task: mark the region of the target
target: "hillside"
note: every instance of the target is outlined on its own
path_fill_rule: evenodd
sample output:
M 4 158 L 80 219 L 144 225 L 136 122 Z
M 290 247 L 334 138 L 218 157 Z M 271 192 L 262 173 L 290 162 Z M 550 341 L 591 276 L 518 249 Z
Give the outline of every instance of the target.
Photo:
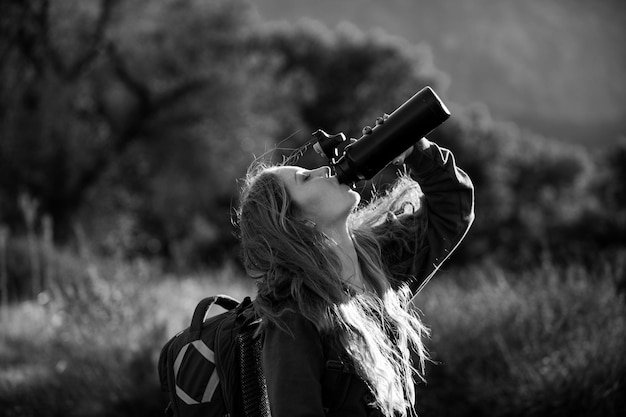
M 254 4 L 265 21 L 282 20 L 296 21 L 300 18 L 307 17 L 319 20 L 332 28 L 342 21 L 349 21 L 364 30 L 380 29 L 415 43 L 427 43 L 432 49 L 436 66 L 450 75 L 450 84 L 442 94 L 445 100 L 462 104 L 481 102 L 487 104 L 495 118 L 514 121 L 524 127 L 551 137 L 588 144 L 611 143 L 626 132 L 626 52 L 623 46 L 626 40 L 626 1 L 600 0 L 592 3 L 566 0 L 543 1 L 487 0 L 411 0 L 391 0 L 383 2 L 372 0 L 255 0 Z

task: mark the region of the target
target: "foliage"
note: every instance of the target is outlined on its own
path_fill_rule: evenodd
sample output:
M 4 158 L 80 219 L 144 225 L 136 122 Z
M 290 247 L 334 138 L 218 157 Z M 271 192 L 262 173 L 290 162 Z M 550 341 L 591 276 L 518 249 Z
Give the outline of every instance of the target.
M 580 236 L 584 236 L 591 241 L 599 242 L 607 246 L 623 246 L 626 233 L 626 189 L 624 185 L 626 181 L 626 138 L 622 138 L 622 140 L 600 153 L 599 162 L 596 168 L 598 172 L 594 177 L 590 189 L 590 193 L 594 198 L 594 205 L 590 206 L 579 220 L 576 229 Z
M 104 254 L 126 257 L 158 257 L 179 268 L 192 268 L 235 258 L 237 249 L 230 222 L 232 207 L 236 202 L 236 183 L 252 159 L 277 145 L 294 149 L 310 141 L 309 133 L 319 128 L 358 137 L 360 128 L 404 102 L 411 94 L 428 84 L 441 93 L 447 86 L 447 77 L 434 67 L 432 54 L 426 45 L 415 45 L 379 32 L 365 32 L 346 23 L 332 30 L 311 20 L 289 24 L 263 24 L 244 1 L 151 1 L 123 2 L 104 0 L 57 2 L 41 0 L 29 3 L 5 2 L 0 27 L 2 31 L 0 177 L 1 222 L 8 224 L 14 234 L 41 229 L 40 225 L 24 227 L 18 198 L 27 193 L 37 201 L 37 217 L 50 216 L 56 242 L 66 244 L 76 239 L 77 229 L 90 238 L 92 248 Z M 547 251 L 581 252 L 624 244 L 616 232 L 624 229 L 622 198 L 619 191 L 620 151 L 600 155 L 542 138 L 514 125 L 493 121 L 487 108 L 453 108 L 453 118 L 431 136 L 438 142 L 453 149 L 460 165 L 469 172 L 476 186 L 477 219 L 470 236 L 473 243 L 456 256 L 455 260 L 477 259 L 491 252 L 521 265 Z M 306 167 L 324 163 L 313 152 L 306 152 L 298 162 Z M 390 177 L 384 173 L 373 182 L 381 188 Z M 361 187 L 366 198 L 371 184 Z
M 390 112 L 401 104 L 419 89 L 429 84 L 438 89 L 446 83 L 445 75 L 435 69 L 432 56 L 429 49 L 423 45 L 415 46 L 399 38 L 376 32 L 367 33 L 348 23 L 343 23 L 333 30 L 315 21 L 303 20 L 296 23 L 267 25 L 255 34 L 254 47 L 264 53 L 264 59 L 275 64 L 275 75 L 278 82 L 290 82 L 294 97 L 303 125 L 309 132 L 322 127 L 330 132 L 342 131 L 350 136 L 360 137 L 360 127 L 372 123 L 385 109 Z
M 3 89 L 1 121 L 2 135 L 0 161 L 2 184 L 3 220 L 17 228 L 20 223 L 16 197 L 25 190 L 40 201 L 40 212 L 52 215 L 58 240 L 67 241 L 76 222 L 83 223 L 89 232 L 99 232 L 93 221 L 106 223 L 105 230 L 119 222 L 130 223 L 132 241 L 126 246 L 104 247 L 109 250 L 120 250 L 129 255 L 154 252 L 171 255 L 199 220 L 210 223 L 210 230 L 225 222 L 209 218 L 205 213 L 220 210 L 233 192 L 235 179 L 249 162 L 248 157 L 233 150 L 246 146 L 249 152 L 259 146 L 250 140 L 259 133 L 264 144 L 264 134 L 273 128 L 255 114 L 250 124 L 250 96 L 241 94 L 246 89 L 238 43 L 245 28 L 246 14 L 232 2 L 194 2 L 192 9 L 179 2 L 131 2 L 122 6 L 116 1 L 62 2 L 37 1 L 30 4 L 15 2 L 8 4 L 2 27 L 9 35 L 4 43 Z M 190 39 L 185 31 L 193 25 L 204 39 Z M 214 234 L 198 237 L 213 245 L 221 237 Z M 112 239 L 128 241 L 128 235 Z
M 619 416 L 626 410 L 623 395 L 626 367 L 623 355 L 626 332 L 624 293 L 616 292 L 615 285 L 625 274 L 623 251 L 613 258 L 604 260 L 591 270 L 577 264 L 562 268 L 546 258 L 542 264 L 523 272 L 509 272 L 488 261 L 470 268 L 444 271 L 419 294 L 414 303 L 422 310 L 423 321 L 432 329 L 432 338 L 428 343 L 432 361 L 427 370 L 427 384 L 418 386 L 418 413 L 463 416 L 535 416 L 552 415 Z M 116 415 L 143 416 L 160 414 L 164 407 L 156 373 L 156 361 L 161 347 L 168 338 L 188 325 L 195 304 L 206 294 L 227 293 L 239 298 L 255 293 L 251 283 L 240 280 L 236 268 L 230 267 L 196 276 L 180 277 L 165 275 L 144 263 L 107 262 L 74 258 L 75 269 L 85 275 L 79 280 L 59 277 L 57 283 L 68 291 L 43 293 L 36 302 L 20 303 L 0 311 L 0 393 L 1 415 L 14 416 L 79 415 L 89 417 Z
M 153 415 L 160 410 L 154 360 L 165 338 L 184 326 L 199 295 L 222 291 L 241 296 L 254 290 L 236 279 L 236 243 L 230 222 L 238 182 L 254 156 L 279 158 L 310 141 L 309 133 L 319 128 L 358 138 L 360 128 L 395 108 L 427 84 L 442 94 L 447 86 L 447 76 L 434 68 L 431 50 L 379 32 L 366 32 L 345 23 L 333 30 L 311 20 L 287 24 L 263 24 L 244 0 L 137 1 L 99 0 L 10 0 L 0 3 L 0 265 L 1 291 L 0 406 L 5 415 Z M 453 117 L 429 137 L 454 151 L 458 164 L 469 173 L 476 187 L 476 223 L 451 261 L 471 263 L 464 272 L 451 272 L 430 284 L 419 301 L 433 328 L 433 360 L 430 383 L 422 393 L 424 410 L 438 410 L 446 403 L 454 415 L 541 415 L 547 413 L 618 415 L 625 406 L 618 390 L 624 390 L 624 265 L 626 141 L 601 153 L 549 140 L 512 124 L 494 121 L 486 107 L 451 105 Z M 186 279 L 163 274 L 169 268 L 192 270 L 220 264 L 220 272 Z M 365 198 L 372 185 L 383 188 L 393 175 L 386 172 L 362 188 Z M 308 167 L 324 162 L 308 150 L 297 162 Z
M 3 416 L 49 415 L 153 415 L 161 408 L 150 399 L 159 396 L 155 371 L 153 346 L 157 346 L 163 338 L 165 327 L 154 319 L 155 300 L 151 292 L 144 290 L 152 272 L 140 264 L 108 269 L 105 264 L 96 264 L 74 259 L 75 267 L 83 276 L 59 276 L 49 291 L 40 293 L 37 301 L 20 303 L 12 307 L 3 306 L 1 323 L 2 329 L 1 349 L 2 377 L 0 381 L 0 402 Z
M 488 110 L 481 105 L 458 110 L 454 118 L 433 135 L 436 142 L 453 150 L 459 165 L 469 174 L 475 186 L 476 194 L 476 220 L 468 238 L 473 243 L 462 248 L 461 257 L 476 259 L 487 255 L 496 257 L 510 266 L 524 267 L 529 262 L 536 262 L 546 253 L 577 258 L 590 249 L 599 250 L 607 248 L 598 241 L 589 241 L 588 237 L 579 231 L 581 220 L 590 210 L 600 204 L 595 190 L 599 166 L 604 163 L 603 157 L 594 155 L 579 145 L 568 145 L 538 136 L 509 123 L 497 122 L 492 119 Z
M 54 416 L 58 415 L 81 416 L 150 416 L 162 414 L 165 406 L 160 390 L 156 365 L 161 346 L 177 331 L 188 325 L 193 308 L 200 298 L 214 292 L 226 292 L 239 298 L 252 293 L 251 284 L 238 280 L 232 268 L 225 268 L 215 273 L 186 278 L 167 276 L 145 262 L 122 263 L 68 256 L 65 261 L 72 264 L 64 269 L 65 273 L 56 277 L 48 290 L 39 294 L 37 300 L 1 307 L 0 315 L 0 416 Z
M 220 263 L 220 251 L 234 246 L 228 219 L 235 192 L 235 179 L 243 175 L 252 155 L 273 146 L 275 138 L 292 135 L 293 131 L 311 131 L 320 127 L 335 131 L 341 121 L 357 126 L 384 107 L 397 104 L 419 85 L 442 77 L 433 68 L 429 52 L 384 35 L 366 35 L 353 27 L 344 27 L 334 32 L 312 24 L 268 29 L 256 23 L 243 2 L 181 2 L 177 1 L 120 3 L 115 1 L 51 2 L 41 0 L 30 5 L 10 2 L 2 28 L 9 34 L 5 40 L 4 91 L 0 126 L 3 132 L 0 172 L 4 222 L 19 230 L 20 214 L 15 202 L 24 191 L 38 199 L 40 212 L 52 216 L 57 241 L 64 242 L 71 238 L 78 223 L 105 253 L 120 253 L 126 256 L 165 256 L 180 266 L 211 262 L 206 253 L 212 253 Z
M 626 382 L 626 361 L 622 353 L 626 347 L 626 310 L 623 293 L 616 292 L 616 283 L 625 273 L 623 252 L 612 259 L 604 259 L 592 271 L 575 264 L 561 268 L 548 260 L 523 272 L 511 273 L 489 263 L 442 276 L 432 282 L 418 298 L 416 304 L 424 311 L 424 320 L 430 323 L 433 337 L 429 345 L 433 362 L 427 372 L 427 385 L 420 389 L 422 414 L 469 416 L 619 416 L 626 410 L 626 403 L 623 395 Z

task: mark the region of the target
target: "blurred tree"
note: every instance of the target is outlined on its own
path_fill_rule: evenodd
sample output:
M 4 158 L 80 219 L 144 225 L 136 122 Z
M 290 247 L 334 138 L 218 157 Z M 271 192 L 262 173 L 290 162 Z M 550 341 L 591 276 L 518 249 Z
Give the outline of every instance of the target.
M 191 261 L 192 255 L 207 257 L 207 252 L 193 254 L 200 247 L 218 253 L 224 238 L 228 239 L 230 197 L 233 193 L 235 180 L 250 160 L 240 152 L 246 147 L 250 150 L 262 148 L 267 130 L 259 129 L 260 143 L 255 141 L 249 106 L 250 94 L 257 93 L 245 85 L 246 60 L 241 45 L 249 17 L 242 2 L 167 1 L 158 3 L 145 1 L 128 3 L 116 25 L 110 52 L 113 77 L 108 73 L 98 79 L 102 113 L 119 135 L 137 138 L 109 175 L 107 189 L 117 190 L 119 199 L 111 202 L 109 207 L 99 207 L 99 201 L 93 200 L 88 209 L 101 209 L 96 217 L 100 224 L 100 230 L 105 231 L 112 216 L 126 233 L 114 233 L 105 239 L 108 248 L 118 248 L 121 241 L 124 253 L 165 254 L 183 263 Z M 130 208 L 123 216 L 116 214 L 120 206 Z
M 484 106 L 476 104 L 462 109 L 455 109 L 455 117 L 436 133 L 436 142 L 454 149 L 457 158 L 473 180 L 476 190 L 476 221 L 470 233 L 472 245 L 463 245 L 462 250 L 463 256 L 474 259 L 494 254 L 511 265 L 521 266 L 530 261 L 537 261 L 547 253 L 575 243 L 568 240 L 570 235 L 567 231 L 572 229 L 590 202 L 587 187 L 591 180 L 594 169 L 594 160 L 583 148 L 550 140 L 524 130 L 513 124 L 494 121 Z
M 280 93 L 263 81 L 263 73 L 256 72 L 257 84 L 249 84 L 251 62 L 245 55 L 242 42 L 253 20 L 244 1 L 145 1 L 123 2 L 102 0 L 57 2 L 41 0 L 32 2 L 4 1 L 0 27 L 2 31 L 2 107 L 0 111 L 0 198 L 3 221 L 19 229 L 17 197 L 24 189 L 41 202 L 40 212 L 52 215 L 58 239 L 66 240 L 78 218 L 94 240 L 113 250 L 178 254 L 193 239 L 218 247 L 221 238 L 229 236 L 229 208 L 236 181 L 254 153 L 265 149 L 277 126 L 256 109 L 273 105 Z
M 607 150 L 601 153 L 599 160 L 600 169 L 598 171 L 597 180 L 594 184 L 594 188 L 599 196 L 601 202 L 604 206 L 607 212 L 615 214 L 616 219 L 616 223 L 620 225 L 623 231 L 626 226 L 626 187 L 623 185 L 626 184 L 626 137 L 622 137 L 621 140 Z
M 595 154 L 596 164 L 593 176 L 587 187 L 587 200 L 591 203 L 586 205 L 584 214 L 579 218 L 575 228 L 570 233 L 574 239 L 580 240 L 584 237 L 587 243 L 586 247 L 594 253 L 599 249 L 608 249 L 623 248 L 626 244 L 626 189 L 624 185 L 626 181 L 626 137 L 610 147 Z
M 515 209 L 506 223 L 514 234 L 515 240 L 524 243 L 514 251 L 521 254 L 520 260 L 538 260 L 548 252 L 552 257 L 569 258 L 578 252 L 579 242 L 584 241 L 584 236 L 577 242 L 572 240 L 571 230 L 577 225 L 577 221 L 592 202 L 588 190 L 588 185 L 591 180 L 595 162 L 586 150 L 579 146 L 560 143 L 525 132 L 516 144 L 516 151 L 507 162 L 507 167 L 513 174 L 507 186 L 515 194 Z
M 342 131 L 348 136 L 359 137 L 362 126 L 373 124 L 376 117 L 395 109 L 425 85 L 430 85 L 439 90 L 443 89 L 447 81 L 444 74 L 435 69 L 431 52 L 426 45 L 414 45 L 404 40 L 379 32 L 367 33 L 348 23 L 342 23 L 335 29 L 331 29 L 316 21 L 302 20 L 292 24 L 271 24 L 258 31 L 251 43 L 256 50 L 263 52 L 262 59 L 274 66 L 277 84 L 290 83 L 294 102 L 298 107 L 302 128 L 308 134 L 320 128 L 332 133 Z
M 60 21 L 55 20 L 55 11 L 49 1 L 38 0 L 30 2 L 12 1 L 3 2 L 0 20 L 1 63 L 0 154 L 0 177 L 4 220 L 14 225 L 18 222 L 17 197 L 24 189 L 40 201 L 42 211 L 50 213 L 64 225 L 71 207 L 76 207 L 94 174 L 93 166 L 99 148 L 104 145 L 106 128 L 89 107 L 88 85 L 84 82 L 87 74 L 98 64 L 114 1 L 84 2 Z M 77 23 L 72 37 L 66 30 L 67 22 Z
M 308 20 L 290 24 L 263 24 L 245 0 L 175 0 L 122 2 L 118 0 L 6 0 L 0 4 L 0 222 L 8 224 L 14 233 L 24 232 L 17 197 L 28 193 L 39 202 L 38 216 L 49 214 L 55 237 L 63 243 L 78 232 L 93 248 L 125 256 L 145 255 L 166 256 L 180 266 L 232 258 L 236 245 L 230 220 L 237 179 L 243 175 L 252 158 L 273 150 L 276 145 L 296 149 L 311 139 L 310 133 L 320 128 L 332 133 L 341 131 L 354 138 L 384 112 L 391 112 L 426 84 L 443 94 L 448 78 L 434 67 L 431 51 L 426 45 L 415 45 L 379 32 L 364 32 L 347 23 L 332 29 Z M 517 126 L 493 121 L 487 109 L 478 105 L 453 110 L 453 118 L 431 135 L 440 144 L 450 147 L 476 184 L 477 220 L 471 232 L 472 245 L 462 245 L 467 260 L 497 252 L 524 262 L 542 251 L 583 237 L 575 231 L 586 217 L 605 220 L 607 240 L 613 226 L 612 211 L 623 212 L 621 185 L 623 161 L 621 150 L 598 160 L 578 149 L 537 137 Z M 309 151 L 297 163 L 316 166 L 323 162 Z M 382 188 L 393 176 L 384 171 L 373 183 Z M 362 189 L 365 199 L 371 183 Z M 285 153 L 271 152 L 276 159 Z

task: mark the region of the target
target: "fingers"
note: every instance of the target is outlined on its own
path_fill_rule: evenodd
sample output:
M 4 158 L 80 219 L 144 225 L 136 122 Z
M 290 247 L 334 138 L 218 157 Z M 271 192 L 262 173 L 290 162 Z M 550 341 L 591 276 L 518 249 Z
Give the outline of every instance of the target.
M 391 162 L 395 165 L 400 165 L 404 163 L 405 158 L 409 156 L 412 152 L 414 147 L 412 146 L 409 148 Z
M 394 159 L 391 162 L 395 165 L 402 165 L 406 157 L 411 154 L 413 150 L 413 146 L 412 146 Z M 385 113 L 384 115 L 376 119 L 376 126 L 384 124 L 389 117 L 389 115 Z M 362 130 L 362 135 L 367 135 L 372 134 L 373 128 L 369 126 L 365 126 Z M 351 143 L 357 140 L 355 139 L 350 139 Z
M 376 126 L 381 125 L 389 118 L 389 116 L 386 112 L 383 116 L 377 117 L 375 122 Z M 365 135 L 371 134 L 373 130 L 374 129 L 370 126 L 365 126 L 362 130 L 362 134 Z

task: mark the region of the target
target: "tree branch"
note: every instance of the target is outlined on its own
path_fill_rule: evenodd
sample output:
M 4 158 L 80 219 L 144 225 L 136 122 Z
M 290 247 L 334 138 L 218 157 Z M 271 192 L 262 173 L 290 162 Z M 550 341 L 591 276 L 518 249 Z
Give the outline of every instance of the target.
M 105 34 L 112 15 L 113 11 L 119 0 L 101 0 L 100 13 L 96 22 L 95 28 L 90 40 L 89 44 L 82 56 L 78 57 L 74 63 L 69 66 L 69 68 L 66 72 L 66 79 L 76 79 L 105 49 Z

